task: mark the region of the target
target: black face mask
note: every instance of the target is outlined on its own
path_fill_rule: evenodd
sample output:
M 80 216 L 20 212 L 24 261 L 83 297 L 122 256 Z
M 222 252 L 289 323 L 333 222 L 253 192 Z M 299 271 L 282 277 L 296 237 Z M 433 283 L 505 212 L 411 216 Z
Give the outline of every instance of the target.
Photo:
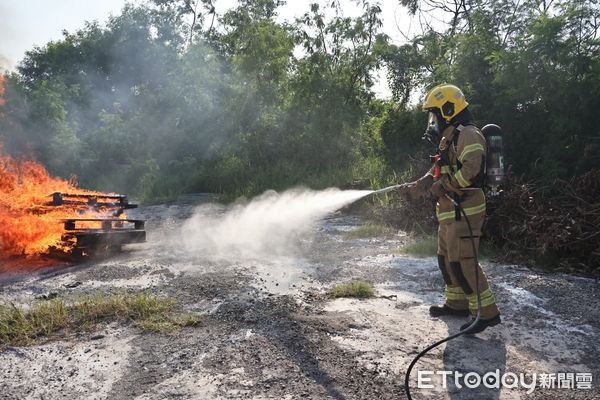
M 429 111 L 429 115 L 428 120 L 427 127 L 422 139 L 427 140 L 435 146 L 437 146 L 439 142 L 442 132 L 448 127 L 448 123 L 443 119 L 439 112 L 433 111 Z

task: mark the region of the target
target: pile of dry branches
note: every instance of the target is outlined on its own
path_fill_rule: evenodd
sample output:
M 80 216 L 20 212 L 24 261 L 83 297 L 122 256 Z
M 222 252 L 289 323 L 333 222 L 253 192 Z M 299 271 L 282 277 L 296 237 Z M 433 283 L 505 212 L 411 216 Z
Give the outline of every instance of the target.
M 600 169 L 595 169 L 568 182 L 559 180 L 549 185 L 543 185 L 519 182 L 512 177 L 506 184 L 500 196 L 487 198 L 487 216 L 484 228 L 484 240 L 492 243 L 502 250 L 499 257 L 506 262 L 520 262 L 528 264 L 536 264 L 545 268 L 579 273 L 600 278 Z M 403 201 L 397 193 L 392 192 L 388 202 L 384 205 L 365 207 L 369 218 L 401 230 L 423 234 L 434 234 L 437 229 L 433 200 L 425 199 L 409 202 Z
M 537 259 L 545 258 L 547 262 L 554 263 L 548 267 L 557 267 L 571 272 L 578 271 L 593 275 L 600 275 L 600 168 L 589 172 L 569 182 L 559 180 L 548 186 L 508 182 L 501 196 L 488 202 L 488 220 L 485 230 L 486 236 L 510 254 L 530 255 Z

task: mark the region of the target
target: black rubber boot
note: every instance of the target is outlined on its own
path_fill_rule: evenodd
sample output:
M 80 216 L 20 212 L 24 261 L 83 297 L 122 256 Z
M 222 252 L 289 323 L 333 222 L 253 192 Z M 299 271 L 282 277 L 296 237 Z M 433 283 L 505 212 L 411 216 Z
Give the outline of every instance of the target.
M 501 319 L 499 315 L 490 319 L 481 319 L 467 332 L 464 333 L 469 334 L 475 334 L 484 331 L 487 327 L 491 327 L 497 325 L 501 323 Z M 464 331 L 472 324 L 475 319 L 474 318 L 467 323 L 461 326 L 460 331 Z
M 449 316 L 469 316 L 469 309 L 460 310 L 456 310 L 449 307 L 445 305 L 439 306 L 435 305 L 430 307 L 429 312 L 432 317 Z

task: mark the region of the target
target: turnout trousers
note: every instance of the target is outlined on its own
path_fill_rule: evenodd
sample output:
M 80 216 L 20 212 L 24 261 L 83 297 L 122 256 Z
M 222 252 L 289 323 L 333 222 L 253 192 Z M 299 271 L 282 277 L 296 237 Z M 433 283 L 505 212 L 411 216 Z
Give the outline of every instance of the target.
M 467 224 L 463 216 L 458 221 L 453 218 L 440 222 L 438 233 L 438 263 L 446 285 L 445 290 L 446 301 L 444 305 L 456 310 L 464 310 L 468 308 L 474 317 L 477 313 L 476 276 L 479 275 L 479 286 L 482 309 L 481 314 L 481 319 L 489 319 L 499 315 L 499 310 L 496 304 L 495 298 L 490 288 L 485 274 L 482 269 L 480 264 L 475 265 L 475 258 Z M 485 216 L 485 211 L 468 216 L 474 235 L 475 252 L 478 253 L 481 230 Z

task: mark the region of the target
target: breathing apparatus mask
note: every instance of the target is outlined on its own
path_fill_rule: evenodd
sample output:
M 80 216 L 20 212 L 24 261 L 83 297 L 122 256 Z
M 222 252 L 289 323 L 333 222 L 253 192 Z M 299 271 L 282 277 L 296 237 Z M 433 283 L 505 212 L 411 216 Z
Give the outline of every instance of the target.
M 443 117 L 438 109 L 433 108 L 428 111 L 428 121 L 426 130 L 422 138 L 423 139 L 428 141 L 437 147 L 442 133 L 449 125 Z

